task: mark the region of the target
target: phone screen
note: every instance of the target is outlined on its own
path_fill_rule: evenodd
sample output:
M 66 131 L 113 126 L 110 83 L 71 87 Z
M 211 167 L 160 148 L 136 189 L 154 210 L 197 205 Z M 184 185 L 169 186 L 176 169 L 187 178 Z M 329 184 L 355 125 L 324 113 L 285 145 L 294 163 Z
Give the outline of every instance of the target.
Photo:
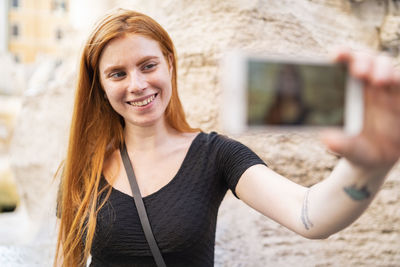
M 270 62 L 256 59 L 249 59 L 247 69 L 247 122 L 249 126 L 264 125 L 307 126 L 343 126 L 344 120 L 345 98 L 345 94 L 347 74 L 346 66 L 341 64 L 314 64 Z

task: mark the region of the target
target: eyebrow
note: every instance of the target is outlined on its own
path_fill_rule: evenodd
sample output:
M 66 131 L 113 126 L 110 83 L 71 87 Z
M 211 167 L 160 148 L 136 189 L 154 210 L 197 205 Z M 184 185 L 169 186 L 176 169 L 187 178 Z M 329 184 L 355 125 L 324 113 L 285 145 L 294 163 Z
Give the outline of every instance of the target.
M 123 68 L 123 65 L 110 65 L 112 66 L 108 66 L 103 72 L 103 74 L 107 75 L 106 74 L 111 72 L 115 70 L 118 70 Z M 144 56 L 136 65 L 138 66 L 149 60 L 154 59 L 159 59 L 159 56 Z

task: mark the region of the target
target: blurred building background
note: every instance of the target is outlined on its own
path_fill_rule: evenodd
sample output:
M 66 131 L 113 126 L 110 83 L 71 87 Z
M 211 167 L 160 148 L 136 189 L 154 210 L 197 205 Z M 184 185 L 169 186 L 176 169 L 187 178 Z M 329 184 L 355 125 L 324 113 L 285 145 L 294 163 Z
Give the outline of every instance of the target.
M 63 40 L 65 28 L 68 24 L 68 12 L 69 0 L 3 0 L 3 14 L 5 11 L 8 21 L 6 22 L 8 35 L 3 33 L 3 44 L 5 39 L 9 51 L 13 54 L 14 58 L 17 62 L 28 63 L 34 62 L 38 54 L 47 54 L 54 55 L 58 53 L 60 48 L 60 41 Z
M 7 51 L 8 49 L 7 42 L 8 38 L 8 2 L 6 1 L 0 1 L 0 53 L 3 53 Z
M 400 6 L 397 0 L 283 0 L 279 1 L 259 0 L 232 0 L 226 1 L 198 0 L 0 0 L 0 206 L 3 198 L 7 210 L 11 210 L 10 203 L 18 206 L 14 212 L 0 212 L 0 266 L 10 267 L 31 266 L 51 266 L 55 243 L 55 198 L 58 182 L 52 178 L 65 154 L 79 54 L 83 43 L 97 18 L 117 6 L 134 9 L 152 16 L 168 31 L 175 43 L 178 54 L 179 93 L 190 124 L 206 131 L 215 130 L 221 132 L 219 110 L 222 92 L 219 80 L 219 60 L 227 49 L 245 49 L 258 53 L 308 56 L 313 57 L 326 56 L 336 46 L 347 46 L 357 49 L 367 49 L 390 52 L 398 63 L 400 39 Z M 215 266 L 398 266 L 400 261 L 400 166 L 396 166 L 377 198 L 363 216 L 349 228 L 323 241 L 305 240 L 247 207 L 228 194 L 220 209 L 217 231 Z M 271 168 L 297 182 L 309 186 L 321 180 L 331 171 L 337 160 L 319 142 L 316 132 L 261 132 L 248 132 L 235 138 L 249 146 L 267 162 Z

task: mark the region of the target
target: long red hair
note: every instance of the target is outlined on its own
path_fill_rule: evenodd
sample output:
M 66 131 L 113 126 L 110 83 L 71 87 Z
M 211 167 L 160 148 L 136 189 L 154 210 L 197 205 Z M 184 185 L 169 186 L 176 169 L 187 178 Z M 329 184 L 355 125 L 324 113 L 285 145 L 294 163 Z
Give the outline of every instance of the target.
M 121 37 L 127 34 L 138 34 L 152 39 L 158 42 L 165 57 L 173 65 L 172 82 L 172 95 L 165 112 L 165 117 L 170 126 L 181 132 L 193 132 L 199 130 L 191 128 L 187 122 L 177 91 L 177 78 L 176 55 L 173 43 L 167 32 L 153 19 L 143 14 L 131 10 L 117 9 L 100 20 L 85 44 L 81 57 L 68 147 L 67 156 L 62 168 L 60 191 L 60 199 L 58 205 L 60 212 L 60 229 L 58 237 L 55 265 L 69 266 L 84 266 L 89 256 L 96 225 L 96 216 L 98 211 L 104 203 L 97 205 L 100 179 L 104 161 L 114 150 L 119 148 L 124 141 L 123 131 L 124 123 L 122 117 L 114 111 L 104 96 L 104 91 L 101 86 L 98 67 L 101 53 L 110 40 Z M 107 198 L 112 188 L 108 187 Z

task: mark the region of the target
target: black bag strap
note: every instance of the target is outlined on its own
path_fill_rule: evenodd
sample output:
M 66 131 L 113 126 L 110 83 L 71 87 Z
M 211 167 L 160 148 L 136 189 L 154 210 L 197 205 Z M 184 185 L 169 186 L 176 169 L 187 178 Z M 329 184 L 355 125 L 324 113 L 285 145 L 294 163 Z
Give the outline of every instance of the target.
M 167 267 L 164 261 L 161 253 L 154 237 L 148 218 L 146 211 L 135 176 L 127 150 L 125 143 L 124 143 L 121 149 L 121 155 L 122 159 L 128 178 L 134 199 L 135 204 L 138 212 L 142 227 L 147 241 L 150 247 L 153 256 L 158 267 Z

